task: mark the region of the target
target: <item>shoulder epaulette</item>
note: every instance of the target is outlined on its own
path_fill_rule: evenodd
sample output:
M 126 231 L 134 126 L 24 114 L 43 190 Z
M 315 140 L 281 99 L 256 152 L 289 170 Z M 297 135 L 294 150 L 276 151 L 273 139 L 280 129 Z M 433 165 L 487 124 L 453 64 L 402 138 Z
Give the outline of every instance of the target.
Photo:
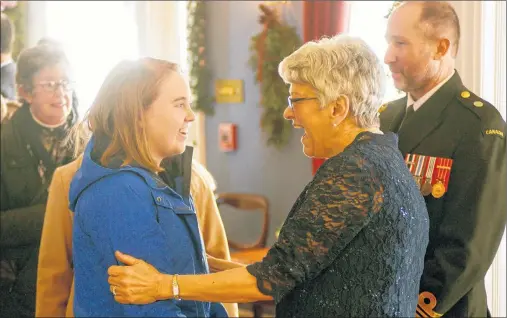
M 389 103 L 385 103 L 381 105 L 378 110 L 378 113 L 381 113 L 388 107 Z
M 485 117 L 490 117 L 494 113 L 498 113 L 498 111 L 493 105 L 465 88 L 459 92 L 457 97 L 461 104 L 469 109 L 481 119 L 485 119 Z
M 505 122 L 502 117 L 498 110 L 490 103 L 473 93 L 466 89 L 460 91 L 457 97 L 461 104 L 470 110 L 478 117 L 481 122 L 482 130 L 483 135 L 488 136 L 495 136 L 499 137 L 504 138 L 505 130 Z

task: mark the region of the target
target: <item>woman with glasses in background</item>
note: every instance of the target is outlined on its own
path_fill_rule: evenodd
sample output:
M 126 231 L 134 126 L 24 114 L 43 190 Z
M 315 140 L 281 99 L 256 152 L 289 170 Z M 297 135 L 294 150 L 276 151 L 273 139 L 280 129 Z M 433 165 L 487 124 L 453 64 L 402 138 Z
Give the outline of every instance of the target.
M 70 130 L 77 120 L 76 107 L 77 102 L 73 93 L 72 80 L 69 61 L 59 46 L 44 44 L 24 50 L 18 58 L 16 81 L 22 105 L 9 120 L 1 124 L 1 161 L 0 165 L 1 191 L 0 213 L 1 217 L 0 245 L 0 317 L 33 317 L 35 306 L 35 290 L 37 267 L 37 257 L 47 196 L 47 191 L 55 168 L 73 161 L 73 147 L 66 142 Z

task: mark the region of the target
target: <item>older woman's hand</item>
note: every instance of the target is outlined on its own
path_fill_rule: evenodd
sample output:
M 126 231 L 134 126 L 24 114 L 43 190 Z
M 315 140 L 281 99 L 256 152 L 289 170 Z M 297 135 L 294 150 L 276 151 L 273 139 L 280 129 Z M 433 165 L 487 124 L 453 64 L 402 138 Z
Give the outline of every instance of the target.
M 110 289 L 113 294 L 116 301 L 123 304 L 149 304 L 162 299 L 167 299 L 163 295 L 163 289 L 170 289 L 170 275 L 161 274 L 156 268 L 144 261 L 117 251 L 115 254 L 116 258 L 127 266 L 111 266 L 108 270 Z

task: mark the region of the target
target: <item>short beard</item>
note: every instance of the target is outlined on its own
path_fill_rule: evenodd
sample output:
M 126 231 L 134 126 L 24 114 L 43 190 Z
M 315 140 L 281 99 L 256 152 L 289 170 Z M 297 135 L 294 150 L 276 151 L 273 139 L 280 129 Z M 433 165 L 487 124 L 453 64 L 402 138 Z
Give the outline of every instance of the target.
M 421 76 L 416 77 L 406 78 L 406 83 L 404 91 L 408 93 L 416 91 L 423 90 L 438 76 L 439 68 L 432 65 L 429 61 L 420 72 Z

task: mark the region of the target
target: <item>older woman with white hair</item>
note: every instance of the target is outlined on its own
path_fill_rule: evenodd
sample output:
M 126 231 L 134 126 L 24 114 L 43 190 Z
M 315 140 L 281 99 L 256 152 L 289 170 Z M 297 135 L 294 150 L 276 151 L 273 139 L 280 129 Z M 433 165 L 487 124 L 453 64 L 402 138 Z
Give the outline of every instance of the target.
M 424 255 L 428 242 L 428 217 L 424 200 L 397 147 L 397 136 L 391 133 L 383 134 L 379 129 L 378 111 L 384 92 L 385 75 L 379 60 L 363 40 L 343 35 L 307 43 L 282 61 L 279 67 L 280 76 L 290 85 L 290 95 L 284 117 L 293 122 L 293 127 L 306 130 L 302 140 L 304 154 L 310 157 L 328 158 L 295 202 L 280 232 L 278 240 L 261 262 L 245 266 L 231 263 L 223 268 L 234 268 L 207 275 L 171 275 L 159 273 L 152 265 L 119 252 L 115 255 L 125 266 L 113 266 L 109 268 L 109 283 L 117 301 L 121 303 L 141 304 L 167 298 L 220 302 L 246 302 L 275 299 L 277 317 L 369 317 L 373 316 L 408 317 L 415 314 Z

